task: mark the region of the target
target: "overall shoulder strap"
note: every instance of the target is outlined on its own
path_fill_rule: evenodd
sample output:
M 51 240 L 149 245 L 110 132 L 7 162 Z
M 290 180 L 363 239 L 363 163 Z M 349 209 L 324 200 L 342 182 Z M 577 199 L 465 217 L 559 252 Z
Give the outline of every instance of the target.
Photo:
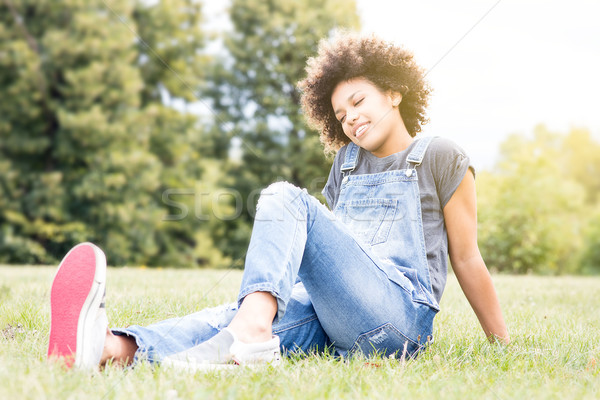
M 345 155 L 344 162 L 341 167 L 341 172 L 345 175 L 350 173 L 356 168 L 360 147 L 352 142 L 350 142 L 347 146 Z
M 410 168 L 412 163 L 412 167 L 414 168 L 421 164 L 423 160 L 427 148 L 431 142 L 434 137 L 432 136 L 426 136 L 417 140 L 415 146 L 407 158 L 407 162 Z

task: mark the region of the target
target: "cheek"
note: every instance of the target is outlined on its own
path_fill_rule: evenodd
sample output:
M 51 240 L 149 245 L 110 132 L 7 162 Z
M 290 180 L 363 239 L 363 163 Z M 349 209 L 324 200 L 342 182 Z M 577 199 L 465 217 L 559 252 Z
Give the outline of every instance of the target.
M 347 137 L 351 140 L 353 139 L 352 137 L 350 128 L 349 128 L 343 124 L 341 124 L 341 127 L 344 134 Z

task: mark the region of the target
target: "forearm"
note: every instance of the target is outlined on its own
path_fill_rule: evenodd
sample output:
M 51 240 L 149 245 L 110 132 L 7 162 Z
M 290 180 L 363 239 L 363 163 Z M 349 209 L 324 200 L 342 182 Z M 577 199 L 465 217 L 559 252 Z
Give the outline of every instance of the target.
M 509 343 L 510 339 L 502 313 L 496 291 L 488 271 L 482 258 L 478 255 L 464 261 L 453 267 L 460 285 L 476 315 L 486 335 L 490 341 L 498 339 L 505 343 Z

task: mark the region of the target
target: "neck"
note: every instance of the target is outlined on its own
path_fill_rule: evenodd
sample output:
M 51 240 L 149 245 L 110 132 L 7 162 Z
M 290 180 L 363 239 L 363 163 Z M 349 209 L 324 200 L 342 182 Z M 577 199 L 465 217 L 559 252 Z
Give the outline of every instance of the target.
M 370 152 L 377 157 L 382 158 L 402 151 L 409 147 L 414 140 L 410 135 L 406 129 L 403 123 L 397 133 L 390 137 L 385 145 L 380 148 Z

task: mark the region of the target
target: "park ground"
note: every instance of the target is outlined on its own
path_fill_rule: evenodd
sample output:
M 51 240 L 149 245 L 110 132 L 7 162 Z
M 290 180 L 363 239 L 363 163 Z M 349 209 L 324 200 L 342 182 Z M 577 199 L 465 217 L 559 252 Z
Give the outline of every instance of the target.
M 281 399 L 343 398 L 502 399 L 600 399 L 600 312 L 600 277 L 563 277 L 493 275 L 494 280 L 513 341 L 509 346 L 488 344 L 454 276 L 450 276 L 435 324 L 436 340 L 417 360 L 396 360 L 384 359 L 339 361 L 327 356 L 294 357 L 285 361 L 281 366 L 252 370 L 187 374 L 142 364 L 133 369 L 124 370 L 114 367 L 92 374 L 79 371 L 65 371 L 61 366 L 46 362 L 47 338 L 49 327 L 49 291 L 55 267 L 0 266 L 0 399 L 139 399 L 224 399 Z M 241 278 L 241 270 L 110 268 L 108 272 L 107 311 L 111 326 L 143 325 L 167 318 L 185 315 L 199 309 L 235 299 Z

